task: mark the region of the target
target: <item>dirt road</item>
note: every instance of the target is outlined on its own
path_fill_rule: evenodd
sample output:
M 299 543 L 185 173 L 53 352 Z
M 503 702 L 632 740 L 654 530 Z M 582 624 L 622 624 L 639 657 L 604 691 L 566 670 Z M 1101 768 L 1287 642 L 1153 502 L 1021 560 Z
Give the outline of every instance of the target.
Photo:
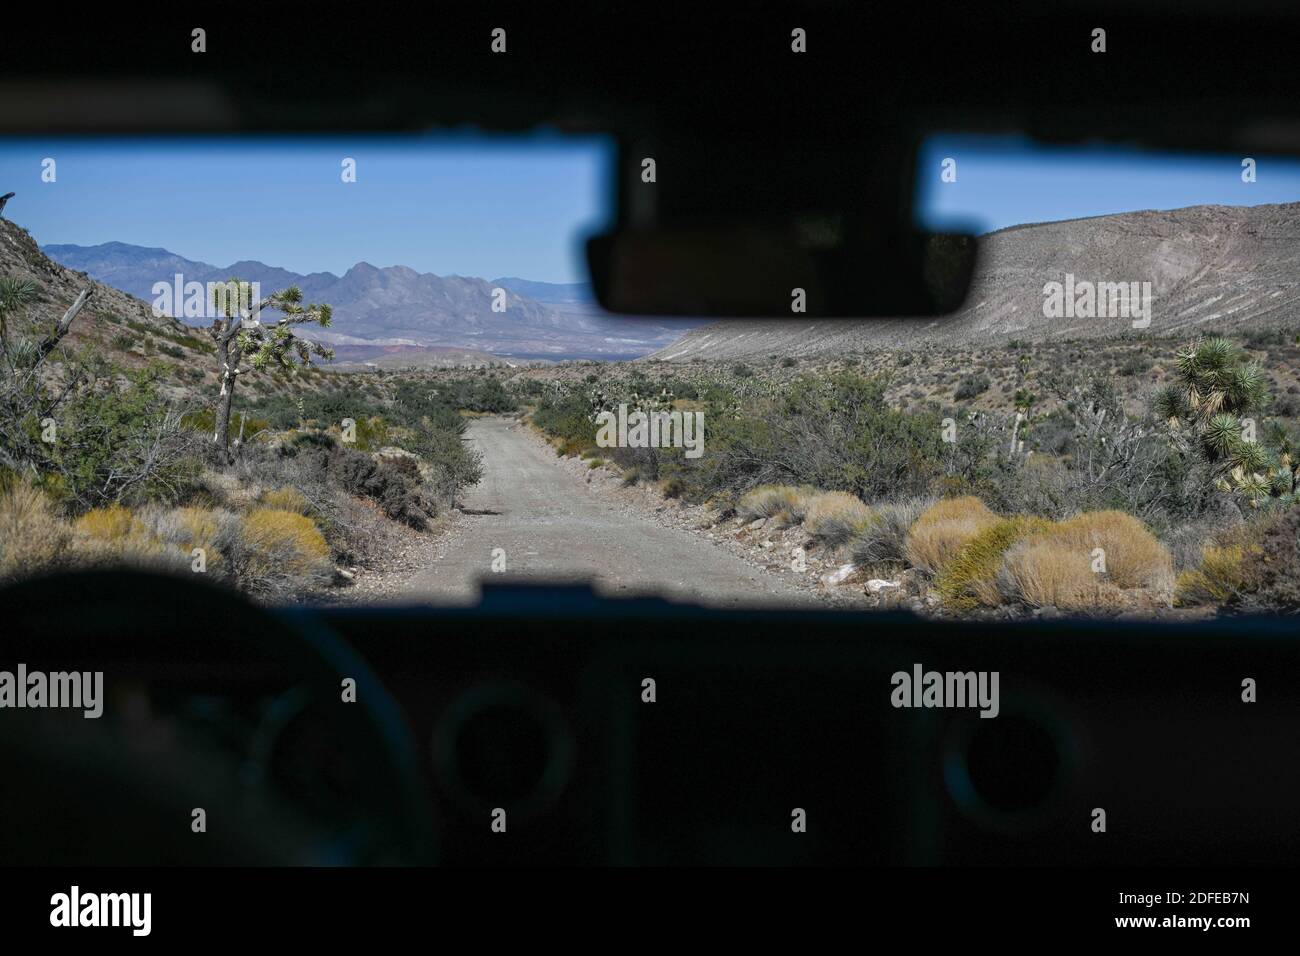
M 440 604 L 476 601 L 480 579 L 591 580 L 601 594 L 616 596 L 650 594 L 718 606 L 775 605 L 812 605 L 816 599 L 776 573 L 762 571 L 736 556 L 681 529 L 659 526 L 603 500 L 572 470 L 560 467 L 553 451 L 512 418 L 492 417 L 473 420 L 468 431 L 469 441 L 483 456 L 484 479 L 463 496 L 464 515 L 441 541 L 433 564 L 413 577 L 409 597 Z M 505 573 L 493 573 L 494 556 L 505 564 Z

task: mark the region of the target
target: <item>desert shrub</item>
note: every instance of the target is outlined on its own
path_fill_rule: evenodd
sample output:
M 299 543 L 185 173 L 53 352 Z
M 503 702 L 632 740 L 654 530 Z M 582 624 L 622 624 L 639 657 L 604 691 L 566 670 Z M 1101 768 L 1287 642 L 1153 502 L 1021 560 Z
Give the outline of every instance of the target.
M 373 451 L 390 444 L 390 431 L 383 419 L 377 416 L 355 420 L 355 447 L 361 451 Z
M 954 400 L 961 401 L 973 398 L 987 391 L 991 383 L 989 378 L 981 372 L 964 377 L 959 383 L 954 393 Z
M 290 487 L 301 495 L 310 514 L 340 562 L 374 568 L 389 553 L 399 533 L 377 502 L 367 494 L 358 495 L 344 488 L 331 469 L 346 455 L 358 454 L 328 443 L 321 445 L 303 442 L 289 455 L 289 443 L 279 449 L 264 446 L 250 451 L 240 462 L 241 476 L 239 487 L 256 487 L 259 483 Z M 296 510 L 292 506 L 281 510 Z
M 1094 549 L 1101 548 L 1104 552 L 1105 577 L 1120 588 L 1161 587 L 1168 585 L 1172 569 L 1172 562 L 1168 551 L 1141 521 L 1128 514 L 1114 510 L 1083 513 L 1056 525 L 1048 533 L 1060 545 L 1078 550 L 1091 563 Z
M 1214 543 L 1215 538 L 1227 533 L 1226 521 L 1206 520 L 1179 525 L 1162 531 L 1161 539 L 1169 550 L 1173 569 L 1176 574 L 1195 569 L 1201 565 L 1205 546 Z
M 917 497 L 878 504 L 873 507 L 873 520 L 859 529 L 851 543 L 851 553 L 853 564 L 864 567 L 902 564 L 905 560 L 905 545 L 908 532 L 919 517 L 934 502 L 930 499 Z
M 238 409 L 232 414 L 227 430 L 228 437 L 233 441 L 242 437 L 243 441 L 247 442 L 272 429 L 272 423 L 266 419 L 253 417 Z M 206 437 L 210 437 L 215 429 L 215 412 L 210 406 L 188 412 L 181 416 L 181 426 L 191 431 L 197 432 Z
M 997 522 L 998 517 L 977 498 L 967 497 L 940 500 L 924 511 L 909 531 L 905 543 L 904 554 L 909 564 L 933 574 L 937 573 L 966 544 L 984 529 Z
M 1175 592 L 1175 601 L 1181 605 L 1199 605 L 1206 604 L 1226 605 L 1239 601 L 1247 587 L 1245 560 L 1248 550 L 1241 544 L 1221 546 L 1210 543 L 1204 546 L 1200 566 L 1186 570 L 1178 575 Z
M 1152 364 L 1151 360 L 1144 355 L 1138 354 L 1128 355 L 1118 368 L 1118 374 L 1128 377 L 1140 375 L 1151 369 Z
M 265 507 L 280 510 L 290 511 L 305 515 L 310 513 L 311 506 L 301 492 L 292 486 L 285 486 L 266 491 L 262 494 L 260 500 Z
M 479 378 L 450 379 L 438 384 L 438 397 L 454 408 L 477 412 L 502 413 L 513 411 L 519 406 L 498 378 L 493 375 Z
M 233 579 L 234 571 L 229 556 L 235 551 L 240 530 L 240 517 L 229 510 L 192 506 L 171 509 L 145 508 L 135 517 L 150 536 L 165 548 L 154 548 L 159 553 L 166 551 L 167 562 L 177 569 L 193 570 L 194 549 L 203 549 L 203 572 L 216 580 L 237 584 Z
M 296 457 L 300 452 L 318 450 L 332 450 L 340 446 L 334 437 L 327 432 L 315 430 L 308 430 L 296 433 L 281 447 L 281 454 L 287 457 Z
M 660 485 L 660 491 L 666 499 L 677 499 L 682 496 L 685 486 L 680 477 L 676 476 L 672 476 L 663 480 Z
M 1300 418 L 1300 398 L 1295 395 L 1284 395 L 1273 398 L 1272 414 L 1285 418 Z
M 803 521 L 804 526 L 813 539 L 830 548 L 837 548 L 847 543 L 873 519 L 871 509 L 859 499 L 845 492 L 825 492 L 813 496 L 807 505 Z
M 77 531 L 92 538 L 107 542 L 121 542 L 130 537 L 136 524 L 134 515 L 130 509 L 116 503 L 105 507 L 91 509 L 76 519 L 74 526 Z
M 935 587 L 947 606 L 961 610 L 972 610 L 978 607 L 996 607 L 1004 601 L 1004 595 L 999 584 L 999 574 L 1005 552 L 1014 543 L 1029 535 L 1046 531 L 1052 524 L 1045 519 L 1027 516 L 1018 516 L 1000 520 L 984 528 L 966 543 L 954 557 L 943 566 L 936 578 Z
M 575 393 L 568 395 L 542 399 L 531 417 L 536 426 L 549 435 L 560 438 L 571 451 L 562 451 L 561 454 L 575 454 L 582 449 L 595 446 L 597 426 L 593 419 L 593 411 L 589 400 L 583 396 Z
M 691 400 L 699 398 L 699 389 L 695 383 L 686 379 L 675 378 L 667 381 L 665 385 L 671 395 L 678 399 L 686 399 Z
M 332 494 L 317 504 L 319 526 L 340 561 L 369 568 L 379 567 L 392 555 L 397 539 L 395 527 L 375 504 L 343 494 Z
M 331 577 L 330 550 L 322 534 L 310 518 L 294 512 L 259 507 L 246 516 L 232 549 L 231 559 L 240 588 L 252 594 L 270 598 L 289 597 L 328 583 Z
M 1293 612 L 1300 611 L 1300 506 L 1293 506 L 1288 509 L 1267 516 L 1252 532 L 1258 547 L 1245 556 L 1243 570 L 1250 593 L 1246 602 L 1252 608 Z
M 1048 535 L 1025 538 L 1015 542 L 1007 549 L 997 576 L 998 586 L 1005 598 L 1033 607 L 1054 607 L 1069 611 L 1098 610 L 1118 606 L 1121 599 L 1120 589 L 1092 571 L 1091 555 Z
M 996 580 L 1005 598 L 1036 607 L 1053 606 L 1068 610 L 1106 609 L 1121 605 L 1124 590 L 1144 587 L 1163 595 L 1171 587 L 1172 565 L 1169 553 L 1139 520 L 1117 511 L 1083 513 L 1070 519 L 1033 532 L 1008 548 Z M 1095 555 L 1099 547 L 1104 555 Z
M 941 416 L 933 409 L 909 414 L 892 407 L 885 398 L 885 382 L 847 372 L 821 376 L 800 376 L 768 397 L 752 398 L 738 395 L 733 389 L 748 387 L 748 383 L 731 383 L 730 390 L 714 383 L 705 386 L 708 453 L 685 464 L 683 473 L 695 501 L 737 495 L 760 485 L 807 485 L 830 491 L 844 491 L 866 502 L 897 495 L 924 493 L 945 468 Z
M 424 528 L 432 510 L 414 482 L 391 464 L 377 462 L 362 453 L 340 451 L 330 469 L 342 487 L 350 493 L 370 498 L 378 503 L 388 517 L 419 529 Z
M 74 536 L 71 543 L 72 559 L 78 565 L 94 567 L 141 567 L 157 571 L 179 571 L 189 569 L 190 556 L 156 534 L 149 519 L 149 508 L 138 514 L 118 503 L 107 507 L 91 509 L 73 522 Z
M 54 503 L 48 495 L 25 480 L 8 473 L 0 474 L 0 582 L 54 570 L 66 559 L 71 533 L 69 526 L 58 514 Z
M 783 511 L 792 512 L 796 507 L 800 496 L 798 490 L 790 486 L 764 485 L 750 490 L 740 497 L 736 505 L 737 516 L 749 522 L 761 518 L 770 518 Z
M 175 501 L 187 494 L 201 466 L 200 447 L 192 433 L 180 426 L 181 412 L 165 398 L 158 384 L 165 369 L 154 366 L 128 374 L 128 384 L 120 387 L 109 377 L 87 383 L 67 396 L 58 417 L 57 442 L 41 442 L 39 422 L 20 426 L 23 436 L 0 427 L 0 446 L 9 445 L 9 438 L 35 438 L 15 457 L 31 462 L 42 477 L 42 484 L 75 509 L 85 509 L 121 501 L 132 505 L 147 501 Z
M 461 489 L 477 484 L 482 478 L 482 455 L 467 446 L 464 437 L 463 420 L 457 420 L 455 427 L 449 427 L 426 420 L 415 425 L 403 440 L 403 447 L 419 456 L 426 464 L 428 473 L 427 484 L 438 500 L 449 506 L 453 504 Z M 433 502 L 427 502 L 425 508 L 431 515 L 434 509 Z

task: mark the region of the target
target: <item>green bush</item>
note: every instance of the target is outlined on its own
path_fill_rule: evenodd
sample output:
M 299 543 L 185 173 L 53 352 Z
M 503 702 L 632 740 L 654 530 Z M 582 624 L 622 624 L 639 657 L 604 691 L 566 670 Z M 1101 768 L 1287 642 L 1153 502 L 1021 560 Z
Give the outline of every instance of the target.
M 593 410 L 588 399 L 576 392 L 563 396 L 544 399 L 539 403 L 532 416 L 534 424 L 548 434 L 575 445 L 575 452 L 596 445 L 597 426 L 593 418 Z
M 954 393 L 954 400 L 962 401 L 977 397 L 988 389 L 991 383 L 989 377 L 981 373 L 976 373 L 964 377 L 959 383 Z

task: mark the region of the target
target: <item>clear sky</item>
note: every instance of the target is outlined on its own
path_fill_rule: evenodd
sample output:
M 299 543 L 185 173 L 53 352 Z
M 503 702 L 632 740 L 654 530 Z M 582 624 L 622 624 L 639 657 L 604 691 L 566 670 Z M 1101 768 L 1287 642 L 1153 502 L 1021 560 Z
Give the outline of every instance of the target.
M 249 258 L 302 273 L 328 271 L 340 274 L 361 260 L 377 266 L 403 265 L 431 273 L 569 282 L 586 280 L 581 240 L 609 224 L 613 143 L 598 137 L 447 135 L 404 138 L 357 137 L 238 139 L 11 139 L 0 142 L 0 192 L 17 191 L 5 213 L 44 244 L 122 242 L 158 248 L 219 266 Z M 1241 156 L 1184 157 L 1112 148 L 1048 147 L 1009 137 L 937 137 L 922 150 L 916 207 L 918 220 L 931 228 L 967 228 L 981 233 L 1013 224 L 1212 203 L 1239 205 L 1300 201 L 1300 161 L 1257 156 L 1257 182 L 1241 182 Z M 940 182 L 941 161 L 948 156 L 957 160 L 957 182 Z M 57 160 L 57 181 L 41 182 L 41 161 L 47 157 Z M 343 158 L 357 160 L 357 182 L 341 182 Z
M 30 231 L 39 243 L 93 245 L 110 241 L 162 248 L 188 258 L 221 266 L 249 258 L 302 273 L 328 271 L 340 274 L 361 260 L 376 266 L 406 265 L 422 272 L 492 278 L 510 276 L 555 283 L 586 280 L 581 239 L 606 225 L 609 142 L 595 137 L 446 135 L 434 138 L 224 139 L 12 139 L 0 142 L 0 192 L 17 191 L 4 214 Z M 55 183 L 41 182 L 41 161 L 47 157 L 57 160 Z M 343 158 L 356 159 L 356 183 L 341 182 Z
M 1051 221 L 1150 209 L 1164 210 L 1203 204 L 1243 206 L 1300 201 L 1300 161 L 1256 155 L 1256 182 L 1242 182 L 1242 154 L 1214 156 L 1168 154 L 1113 147 L 1041 146 L 1019 137 L 948 136 L 931 139 L 920 154 L 916 209 L 918 221 L 933 229 L 965 226 L 980 233 L 1022 223 Z M 939 177 L 943 159 L 956 159 L 957 181 L 945 184 Z

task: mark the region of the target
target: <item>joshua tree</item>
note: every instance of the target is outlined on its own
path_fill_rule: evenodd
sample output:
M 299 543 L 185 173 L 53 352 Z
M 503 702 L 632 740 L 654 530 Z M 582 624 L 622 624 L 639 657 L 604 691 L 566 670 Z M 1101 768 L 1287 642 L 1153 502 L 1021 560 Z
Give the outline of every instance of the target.
M 312 354 L 332 361 L 333 350 L 296 335 L 293 327 L 310 322 L 327 328 L 331 318 L 331 307 L 326 304 L 302 304 L 302 291 L 295 285 L 275 293 L 258 303 L 253 303 L 250 297 L 253 287 L 243 280 L 234 278 L 212 291 L 213 305 L 223 316 L 215 320 L 210 331 L 216 343 L 220 389 L 216 404 L 213 442 L 226 462 L 231 461 L 228 432 L 234 392 L 239 376 L 263 370 L 271 363 L 295 373 L 298 365 L 309 365 Z M 263 324 L 259 317 L 264 309 L 278 309 L 281 317 L 274 324 Z
M 31 443 L 26 441 L 33 424 L 55 413 L 79 383 L 75 379 L 60 389 L 47 389 L 43 376 L 45 360 L 60 344 L 93 292 L 93 287 L 85 288 L 58 322 L 42 330 L 33 322 L 23 332 L 15 328 L 12 321 L 40 298 L 40 288 L 29 279 L 7 276 L 0 278 L 0 425 L 0 464 L 13 468 L 30 459 Z
M 1272 500 L 1294 502 L 1300 487 L 1289 436 L 1277 423 L 1270 423 L 1267 443 L 1259 439 L 1254 418 L 1263 414 L 1270 399 L 1262 370 L 1235 343 L 1221 337 L 1205 338 L 1181 350 L 1176 357 L 1177 383 L 1166 387 L 1155 397 L 1155 412 L 1168 422 L 1176 440 L 1190 448 L 1211 467 L 1220 488 L 1238 492 L 1254 507 Z

